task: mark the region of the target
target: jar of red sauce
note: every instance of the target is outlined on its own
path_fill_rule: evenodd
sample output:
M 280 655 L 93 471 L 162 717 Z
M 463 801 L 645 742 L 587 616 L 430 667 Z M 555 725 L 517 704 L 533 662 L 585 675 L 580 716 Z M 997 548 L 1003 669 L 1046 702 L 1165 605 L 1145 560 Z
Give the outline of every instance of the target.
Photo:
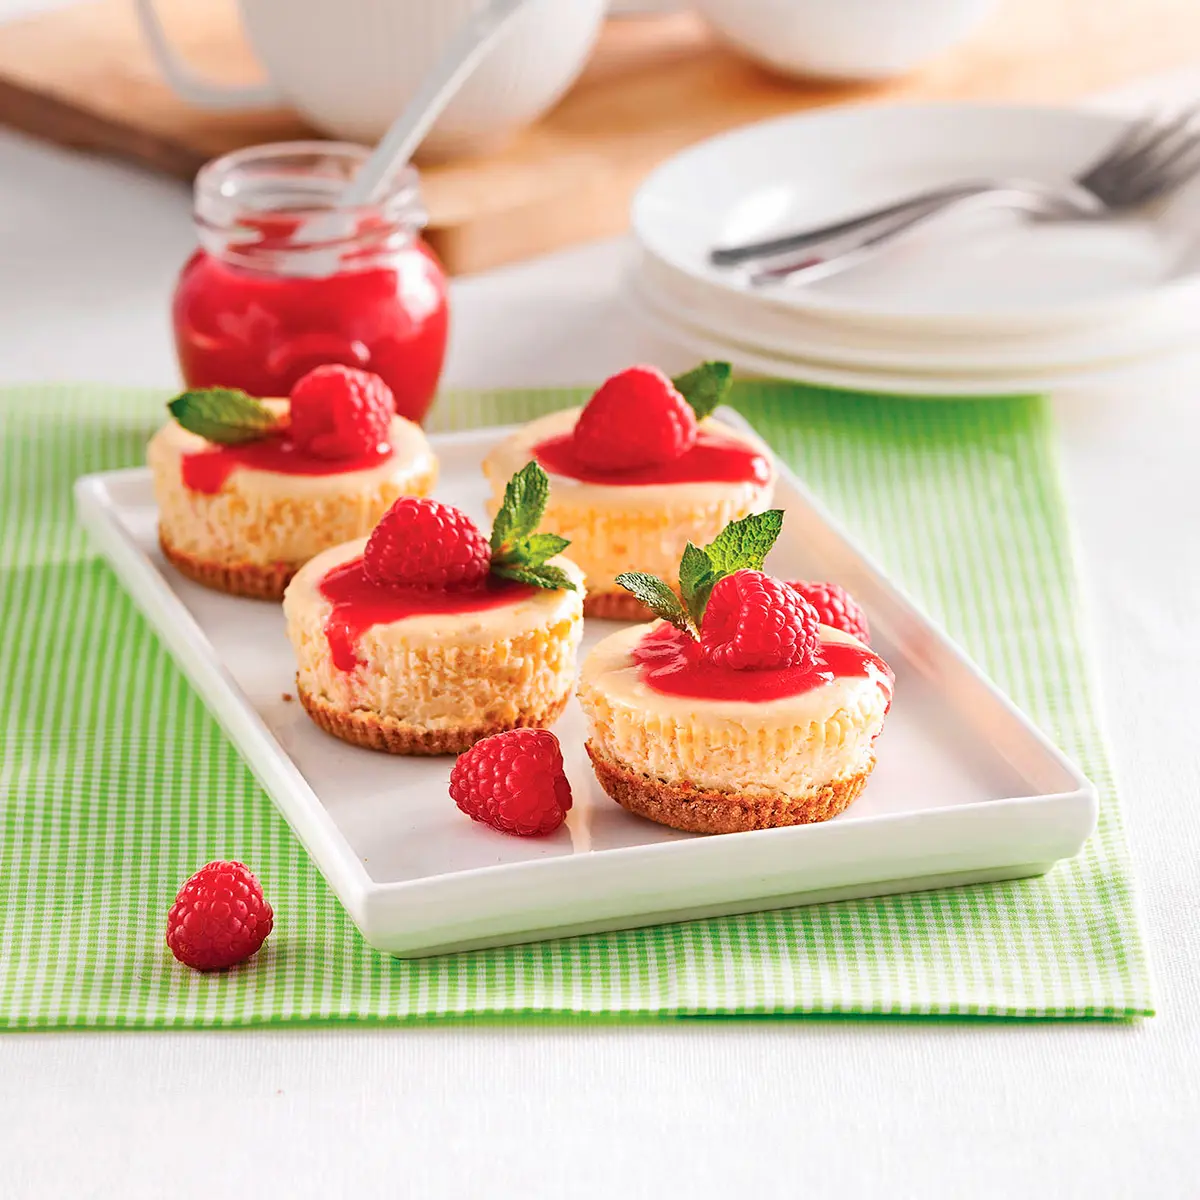
M 339 196 L 368 154 L 364 148 L 346 143 L 296 142 L 250 147 L 215 160 L 203 167 L 195 182 L 194 215 L 200 246 L 180 273 L 173 301 L 173 324 L 181 371 L 189 387 L 231 386 L 261 397 L 286 396 L 299 378 L 319 364 L 340 363 L 378 373 L 394 391 L 399 414 L 420 421 L 432 403 L 444 359 L 448 324 L 446 279 L 439 263 L 419 234 L 426 221 L 414 168 L 403 169 L 376 203 L 355 207 L 339 206 Z

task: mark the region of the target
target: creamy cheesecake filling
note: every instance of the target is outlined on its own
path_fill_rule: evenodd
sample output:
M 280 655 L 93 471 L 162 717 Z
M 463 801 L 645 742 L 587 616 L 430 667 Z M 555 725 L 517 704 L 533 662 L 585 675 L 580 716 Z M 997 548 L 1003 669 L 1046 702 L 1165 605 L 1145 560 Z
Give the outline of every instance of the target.
M 389 427 L 388 441 L 393 453 L 382 462 L 368 469 L 316 475 L 287 474 L 240 465 L 234 466 L 228 483 L 248 496 L 302 498 L 339 497 L 358 491 L 367 491 L 385 484 L 399 485 L 410 479 L 419 479 L 436 472 L 436 459 L 421 428 L 402 417 L 394 416 Z M 157 476 L 160 469 L 164 472 L 173 464 L 177 474 L 181 477 L 183 456 L 202 453 L 212 444 L 172 420 L 158 430 L 149 443 L 148 458 Z M 278 416 L 287 415 L 288 401 L 271 399 L 262 402 Z
M 769 507 L 774 490 L 774 469 L 769 450 L 761 439 L 708 418 L 703 424 L 764 455 L 770 471 L 769 481 L 718 481 L 641 485 L 622 485 L 591 483 L 552 473 L 552 487 L 540 528 L 571 540 L 571 556 L 584 572 L 590 593 L 619 592 L 614 577 L 627 570 L 640 570 L 674 580 L 686 541 L 703 545 L 713 540 L 729 522 Z M 488 511 L 494 516 L 509 478 L 533 458 L 536 445 L 573 428 L 580 410 L 576 408 L 553 413 L 531 422 L 514 432 L 487 455 L 482 468 L 493 489 Z
M 874 741 L 882 728 L 890 700 L 888 681 L 864 676 L 837 677 L 819 687 L 770 701 L 712 700 L 666 695 L 648 685 L 631 652 L 651 627 L 642 624 L 605 638 L 584 661 L 578 694 L 590 722 L 593 751 L 611 763 L 664 782 L 742 793 L 773 792 L 801 799 L 824 786 L 871 769 Z M 855 643 L 855 638 L 822 625 L 822 641 Z

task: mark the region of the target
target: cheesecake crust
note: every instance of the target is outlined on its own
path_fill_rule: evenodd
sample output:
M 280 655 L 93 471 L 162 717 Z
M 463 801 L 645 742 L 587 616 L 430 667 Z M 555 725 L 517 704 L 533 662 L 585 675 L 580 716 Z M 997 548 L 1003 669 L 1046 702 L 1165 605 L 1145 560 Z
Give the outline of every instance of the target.
M 351 744 L 396 755 L 423 756 L 455 755 L 466 751 L 483 738 L 517 728 L 547 728 L 561 716 L 570 697 L 569 692 L 548 706 L 522 710 L 514 721 L 446 729 L 429 729 L 404 723 L 388 716 L 367 710 L 348 711 L 331 705 L 309 693 L 297 680 L 298 695 L 306 711 L 315 724 L 328 734 Z
M 583 616 L 599 619 L 645 622 L 657 619 L 657 615 L 644 605 L 631 593 L 622 590 L 618 592 L 586 592 L 583 603 Z
M 181 574 L 195 582 L 214 590 L 241 597 L 274 601 L 280 601 L 288 583 L 300 567 L 281 562 L 267 564 L 242 563 L 228 564 L 213 563 L 184 553 L 172 546 L 165 531 L 159 526 L 159 543 L 164 556 Z
M 674 784 L 629 770 L 600 756 L 589 741 L 586 748 L 601 786 L 610 797 L 629 812 L 667 826 L 693 833 L 720 834 L 826 821 L 844 811 L 862 791 L 874 766 L 874 758 L 862 772 L 826 785 L 807 796 L 798 799 L 779 793 L 755 793 L 705 789 L 689 784 Z

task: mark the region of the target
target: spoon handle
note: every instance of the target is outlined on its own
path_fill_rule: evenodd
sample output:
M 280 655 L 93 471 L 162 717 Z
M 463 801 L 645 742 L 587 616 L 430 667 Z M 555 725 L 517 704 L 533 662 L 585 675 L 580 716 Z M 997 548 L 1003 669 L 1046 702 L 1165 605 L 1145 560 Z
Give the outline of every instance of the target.
M 468 19 L 449 42 L 433 68 L 426 76 L 414 95 L 345 190 L 339 205 L 352 206 L 377 201 L 394 173 L 407 163 L 433 124 L 510 20 L 530 0 L 490 0 L 487 4 Z

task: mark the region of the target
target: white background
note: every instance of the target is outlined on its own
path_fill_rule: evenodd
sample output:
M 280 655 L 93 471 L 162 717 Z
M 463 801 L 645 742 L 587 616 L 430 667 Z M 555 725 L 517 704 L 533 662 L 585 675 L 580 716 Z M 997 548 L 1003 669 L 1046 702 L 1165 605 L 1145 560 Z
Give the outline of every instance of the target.
M 690 1021 L 641 1025 L 491 1023 L 396 1028 L 130 1034 L 12 1034 L 0 1037 L 0 1197 L 350 1196 L 633 1197 L 1180 1197 L 1200 1195 L 1200 574 L 1200 354 L 1194 368 L 1140 389 L 1056 398 L 1067 484 L 1080 550 L 1161 1014 L 1139 1025 L 833 1020 Z M 44 147 L 0 131 L 0 382 L 77 379 L 170 386 L 175 380 L 166 304 L 175 271 L 192 246 L 187 189 L 122 166 Z M 624 245 L 608 242 L 457 284 L 449 385 L 491 386 L 587 382 L 638 359 L 679 360 L 634 329 L 616 298 Z M 1165 80 L 1123 99 L 1200 91 L 1200 77 Z M 0 0 L 1 14 L 32 1 Z

